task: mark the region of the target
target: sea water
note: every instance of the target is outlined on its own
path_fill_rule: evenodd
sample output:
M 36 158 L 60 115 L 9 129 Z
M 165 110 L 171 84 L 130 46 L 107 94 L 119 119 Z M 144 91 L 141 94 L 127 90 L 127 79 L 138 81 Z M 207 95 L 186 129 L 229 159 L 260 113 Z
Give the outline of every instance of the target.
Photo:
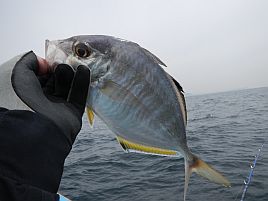
M 240 200 L 245 180 L 250 170 L 250 165 L 254 160 L 254 156 L 264 142 L 264 146 L 255 168 L 253 177 L 245 197 L 245 201 L 268 201 L 268 88 L 258 88 L 245 90 L 192 96 L 186 97 L 188 116 L 187 135 L 188 145 L 193 152 L 221 172 L 230 180 L 232 187 L 226 188 L 210 182 L 195 174 L 191 177 L 186 201 L 229 201 Z M 100 119 L 96 118 L 93 128 L 88 125 L 86 116 L 83 116 L 83 126 L 70 154 L 66 160 L 63 177 L 59 191 L 64 195 L 75 201 L 161 201 L 176 201 L 183 200 L 184 178 L 184 161 L 180 159 L 142 154 L 124 152 L 116 140 L 114 135 Z

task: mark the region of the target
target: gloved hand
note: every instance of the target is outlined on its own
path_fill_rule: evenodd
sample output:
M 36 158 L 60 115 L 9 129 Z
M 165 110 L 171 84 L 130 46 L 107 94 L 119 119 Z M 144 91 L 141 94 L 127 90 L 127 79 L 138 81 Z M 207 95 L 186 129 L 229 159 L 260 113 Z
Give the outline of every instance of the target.
M 45 116 L 56 124 L 61 130 L 67 138 L 71 146 L 81 128 L 82 122 L 82 116 L 84 112 L 90 81 L 90 70 L 84 66 L 79 66 L 75 74 L 71 67 L 66 64 L 61 64 L 56 67 L 55 72 L 41 76 L 38 75 L 41 69 L 39 67 L 36 55 L 31 51 L 23 56 L 16 64 L 13 70 L 11 80 L 14 90 L 23 102 L 36 112 Z

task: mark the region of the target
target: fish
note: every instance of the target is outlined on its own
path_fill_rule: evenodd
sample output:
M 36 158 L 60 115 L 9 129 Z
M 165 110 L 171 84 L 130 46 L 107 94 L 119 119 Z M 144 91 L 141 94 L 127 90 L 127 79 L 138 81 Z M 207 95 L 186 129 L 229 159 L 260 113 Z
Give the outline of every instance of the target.
M 70 65 L 75 72 L 79 65 L 85 65 L 91 70 L 91 82 L 86 107 L 86 111 L 90 124 L 93 125 L 95 115 L 101 119 L 116 136 L 118 142 L 126 152 L 134 152 L 175 157 L 184 158 L 185 170 L 185 180 L 183 198 L 185 201 L 190 177 L 193 172 L 215 183 L 228 187 L 230 187 L 230 182 L 224 176 L 211 166 L 192 153 L 187 144 L 186 132 L 187 120 L 187 113 L 184 92 L 180 84 L 170 75 L 165 71 L 166 65 L 156 56 L 146 49 L 133 42 L 111 36 L 99 35 L 80 35 L 61 40 L 46 41 L 46 54 L 45 58 L 49 66 L 55 69 L 59 63 L 64 63 Z

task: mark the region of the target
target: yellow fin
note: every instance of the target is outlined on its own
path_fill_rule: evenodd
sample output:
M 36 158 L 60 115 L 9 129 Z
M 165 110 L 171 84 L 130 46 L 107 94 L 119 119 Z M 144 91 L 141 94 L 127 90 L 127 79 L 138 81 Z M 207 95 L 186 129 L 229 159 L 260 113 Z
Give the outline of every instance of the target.
M 220 173 L 212 167 L 205 162 L 194 155 L 191 156 L 193 156 L 193 160 L 192 161 L 188 161 L 185 157 L 185 178 L 184 197 L 184 201 L 186 200 L 186 195 L 190 177 L 192 173 L 193 172 L 194 172 L 203 177 L 207 179 L 212 182 L 222 185 L 226 187 L 231 187 L 231 185 L 229 181 Z
M 127 140 L 122 138 L 122 137 L 117 136 L 117 139 L 120 144 L 123 148 L 125 150 L 134 150 L 142 152 L 154 154 L 159 155 L 177 155 L 177 152 L 172 150 L 163 149 L 149 146 L 139 144 L 131 142 Z
M 196 160 L 195 160 L 193 165 L 190 167 L 192 170 L 194 172 L 203 177 L 204 177 L 209 180 L 215 183 L 220 184 L 226 187 L 230 187 L 231 185 L 229 181 L 220 173 L 212 167 L 202 160 L 196 157 Z
M 94 114 L 91 107 L 86 107 L 87 117 L 88 115 L 88 120 L 91 126 L 93 126 L 94 116 Z

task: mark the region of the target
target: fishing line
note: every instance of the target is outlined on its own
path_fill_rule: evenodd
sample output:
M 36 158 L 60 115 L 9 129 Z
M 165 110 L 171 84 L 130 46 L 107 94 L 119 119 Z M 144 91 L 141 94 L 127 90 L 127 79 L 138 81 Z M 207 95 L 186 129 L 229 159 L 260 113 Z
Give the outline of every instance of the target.
M 244 186 L 241 186 L 239 191 L 238 192 L 235 197 L 235 201 L 239 198 L 238 197 L 243 190 L 244 188 Z
M 256 166 L 257 160 L 259 159 L 262 149 L 264 145 L 264 142 L 261 147 L 258 149 L 258 153 L 255 156 L 255 158 L 252 164 L 250 164 L 250 171 L 248 176 L 244 181 L 244 186 L 242 186 L 240 190 L 237 195 L 236 194 L 235 200 L 237 200 L 238 196 L 242 190 L 243 188 L 243 191 L 240 201 L 244 201 L 246 194 L 247 190 L 252 179 L 254 170 Z

